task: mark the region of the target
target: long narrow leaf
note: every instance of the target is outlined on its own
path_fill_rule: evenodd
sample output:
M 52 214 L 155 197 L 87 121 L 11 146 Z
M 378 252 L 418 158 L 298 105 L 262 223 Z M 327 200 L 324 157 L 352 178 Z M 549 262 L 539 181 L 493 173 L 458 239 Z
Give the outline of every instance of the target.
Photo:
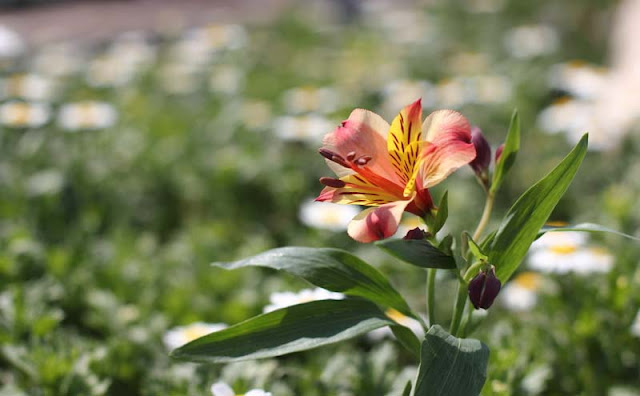
M 228 263 L 213 263 L 225 269 L 233 269 L 251 266 L 265 267 L 284 271 L 302 278 L 315 285 L 332 291 L 365 298 L 386 307 L 393 308 L 408 316 L 416 317 L 404 299 L 381 273 L 365 262 L 345 251 L 327 248 L 289 247 L 274 249 L 246 259 Z
M 498 279 L 504 284 L 518 267 L 533 242 L 555 207 L 564 194 L 580 166 L 587 150 L 588 138 L 586 133 L 573 150 L 547 175 L 526 191 L 509 210 L 505 216 L 488 249 L 489 262 L 496 267 Z
M 497 161 L 490 189 L 491 193 L 495 195 L 502 184 L 506 175 L 514 163 L 520 146 L 520 122 L 518 114 L 516 110 L 514 110 L 511 120 L 505 143 L 500 159 Z
M 171 356 L 184 360 L 214 363 L 225 363 L 243 360 L 273 357 L 299 351 L 306 350 L 345 340 L 387 325 L 396 325 L 375 304 L 359 299 L 346 299 L 344 300 L 320 300 L 281 309 L 257 316 L 223 330 L 215 332 L 191 342 L 173 351 Z

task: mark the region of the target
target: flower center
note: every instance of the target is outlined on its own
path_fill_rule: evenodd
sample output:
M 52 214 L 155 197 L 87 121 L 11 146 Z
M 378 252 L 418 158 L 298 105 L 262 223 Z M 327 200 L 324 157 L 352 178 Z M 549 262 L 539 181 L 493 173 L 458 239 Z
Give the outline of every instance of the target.
M 566 255 L 574 253 L 578 250 L 577 246 L 573 245 L 557 245 L 550 247 L 550 251 L 556 254 L 562 255 Z

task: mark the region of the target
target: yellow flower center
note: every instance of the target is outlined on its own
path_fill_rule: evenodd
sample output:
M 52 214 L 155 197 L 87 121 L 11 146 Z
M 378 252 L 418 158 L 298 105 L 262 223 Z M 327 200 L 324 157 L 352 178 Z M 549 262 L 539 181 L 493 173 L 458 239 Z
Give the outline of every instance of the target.
M 566 255 L 574 253 L 577 251 L 577 246 L 573 245 L 557 245 L 550 247 L 550 251 L 556 254 L 562 255 Z
M 184 335 L 188 342 L 192 341 L 203 336 L 207 335 L 209 332 L 207 329 L 201 326 L 193 326 L 184 330 Z
M 24 103 L 15 103 L 9 108 L 10 110 L 8 116 L 8 123 L 12 125 L 24 125 L 28 122 L 30 113 L 30 109 L 28 105 Z
M 532 291 L 538 289 L 541 279 L 541 275 L 531 272 L 525 272 L 520 274 L 514 279 L 514 283 L 520 287 Z

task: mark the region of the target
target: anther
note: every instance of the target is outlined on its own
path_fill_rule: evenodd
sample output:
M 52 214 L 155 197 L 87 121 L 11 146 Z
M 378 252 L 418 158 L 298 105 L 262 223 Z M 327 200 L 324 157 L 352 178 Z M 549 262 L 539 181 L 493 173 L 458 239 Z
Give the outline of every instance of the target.
M 346 183 L 343 181 L 338 179 L 327 177 L 321 177 L 320 179 L 320 183 L 326 186 L 336 188 L 341 188 L 346 186 Z
M 330 150 L 323 148 L 322 148 L 318 150 L 320 154 L 321 155 L 327 159 L 337 163 L 342 166 L 348 168 L 350 167 L 348 163 L 343 157 L 336 153 Z
M 366 165 L 372 158 L 371 156 L 363 156 L 354 161 L 357 165 L 362 166 Z
M 352 151 L 347 154 L 346 159 L 349 161 L 353 161 L 356 155 L 355 151 Z

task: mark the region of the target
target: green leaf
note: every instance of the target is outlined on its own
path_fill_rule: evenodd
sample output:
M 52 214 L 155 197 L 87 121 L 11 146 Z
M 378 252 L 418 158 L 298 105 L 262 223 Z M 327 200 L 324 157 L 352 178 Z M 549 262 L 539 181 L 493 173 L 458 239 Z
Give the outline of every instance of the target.
M 483 252 L 481 248 L 472 238 L 465 230 L 464 234 L 466 238 L 465 238 L 468 243 L 469 250 L 470 250 L 474 257 L 478 259 L 486 262 L 488 259 L 487 255 Z
M 442 251 L 444 253 L 453 256 L 453 252 L 452 248 L 453 244 L 453 237 L 450 233 L 441 240 L 438 246 L 438 249 Z
M 298 247 L 285 247 L 271 250 L 249 258 L 229 263 L 214 263 L 214 265 L 227 269 L 235 269 L 250 266 L 265 267 L 284 271 L 302 278 L 318 287 L 352 296 L 362 297 L 386 307 L 391 307 L 408 316 L 416 317 L 404 299 L 391 285 L 387 279 L 377 270 L 357 257 L 339 249 Z
M 475 339 L 460 339 L 449 334 L 438 325 L 434 325 L 429 329 L 421 348 L 421 360 L 413 396 L 472 396 L 479 395 L 486 378 L 487 364 L 489 356 L 489 350 L 487 346 Z
M 437 211 L 435 216 L 429 214 L 426 218 L 426 220 L 429 232 L 435 235 L 444 225 L 448 217 L 448 191 L 445 191 L 439 203 Z
M 517 110 L 514 110 L 511 119 L 509 128 L 503 150 L 499 160 L 496 163 L 491 186 L 490 188 L 490 192 L 493 196 L 501 186 L 506 175 L 515 162 L 516 156 L 520 146 L 520 122 Z
M 576 225 L 556 226 L 546 226 L 542 228 L 539 232 L 537 236 L 539 238 L 547 232 L 551 231 L 555 232 L 570 231 L 595 232 L 611 233 L 631 240 L 640 241 L 640 238 L 627 234 L 623 233 L 619 231 L 596 224 L 592 223 L 581 223 Z
M 273 357 L 314 348 L 348 339 L 381 327 L 395 324 L 374 304 L 362 299 L 347 299 L 343 300 L 321 300 L 292 306 L 257 316 L 223 330 L 206 335 L 171 352 L 172 357 L 184 360 L 214 363 L 225 363 L 243 360 Z
M 588 138 L 586 133 L 573 150 L 548 174 L 525 192 L 508 211 L 494 237 L 489 249 L 485 250 L 489 257 L 489 262 L 496 267 L 498 277 L 503 285 L 518 267 L 538 233 L 565 192 L 573 179 L 586 153 Z
M 402 393 L 402 396 L 410 396 L 412 388 L 412 384 L 410 380 L 409 380 L 406 385 Z
M 445 253 L 425 240 L 386 239 L 374 243 L 379 247 L 395 257 L 405 262 L 419 267 L 426 268 L 455 269 L 456 265 L 455 260 L 452 256 Z
M 390 326 L 390 329 L 398 341 L 409 351 L 416 356 L 417 356 L 420 349 L 420 342 L 415 333 L 408 328 L 404 326 L 400 325 Z

